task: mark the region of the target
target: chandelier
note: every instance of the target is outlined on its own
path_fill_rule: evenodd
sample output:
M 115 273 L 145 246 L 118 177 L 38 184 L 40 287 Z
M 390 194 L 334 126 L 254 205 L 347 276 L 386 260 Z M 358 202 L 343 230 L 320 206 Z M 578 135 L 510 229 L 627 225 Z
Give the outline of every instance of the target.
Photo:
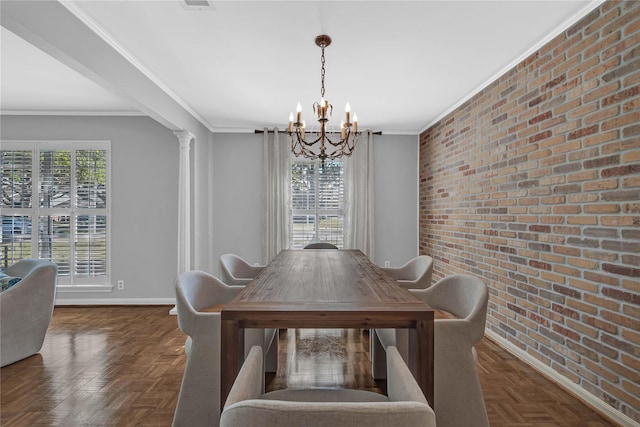
M 341 120 L 340 131 L 331 131 L 327 130 L 329 120 L 332 114 L 333 107 L 325 98 L 325 87 L 324 83 L 325 73 L 325 48 L 331 44 L 331 38 L 327 35 L 318 35 L 315 40 L 315 44 L 321 48 L 321 101 L 313 104 L 314 115 L 319 123 L 319 127 L 307 130 L 305 122 L 302 118 L 302 109 L 300 103 L 297 104 L 295 123 L 293 113 L 290 113 L 288 131 L 291 141 L 291 149 L 294 155 L 314 159 L 320 159 L 323 166 L 326 160 L 333 160 L 345 156 L 350 156 L 355 148 L 356 138 L 360 134 L 357 130 L 357 115 L 353 114 L 353 122 L 351 122 L 350 107 L 348 101 L 345 108 L 345 119 Z M 339 134 L 341 139 L 336 140 Z M 332 134 L 332 140 L 328 134 Z

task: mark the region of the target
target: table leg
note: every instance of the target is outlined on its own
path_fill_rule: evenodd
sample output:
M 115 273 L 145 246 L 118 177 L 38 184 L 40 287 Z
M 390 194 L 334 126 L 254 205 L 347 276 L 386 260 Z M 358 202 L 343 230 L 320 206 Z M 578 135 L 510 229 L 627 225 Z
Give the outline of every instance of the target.
M 244 329 L 240 329 L 238 321 L 228 320 L 222 320 L 221 325 L 221 362 L 220 366 L 221 370 L 220 375 L 220 410 L 222 410 L 240 368 L 241 361 L 244 354 Z
M 429 404 L 434 408 L 434 320 L 425 320 L 423 321 L 418 321 L 416 327 L 416 378 Z

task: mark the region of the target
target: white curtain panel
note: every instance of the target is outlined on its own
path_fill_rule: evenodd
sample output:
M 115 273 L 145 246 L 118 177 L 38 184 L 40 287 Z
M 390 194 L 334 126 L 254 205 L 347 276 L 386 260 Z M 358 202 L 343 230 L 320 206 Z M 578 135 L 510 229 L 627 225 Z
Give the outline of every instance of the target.
M 367 131 L 361 135 L 351 156 L 345 159 L 345 248 L 359 249 L 372 260 L 374 256 L 374 242 L 373 235 L 374 229 L 373 150 L 372 143 L 373 137 L 371 132 Z
M 280 135 L 277 127 L 272 134 L 265 127 L 263 142 L 263 183 L 264 187 L 263 196 L 263 216 L 262 220 L 263 228 L 262 245 L 263 263 L 268 264 L 281 250 L 289 248 L 290 189 L 291 159 L 290 155 L 291 149 L 286 134 Z

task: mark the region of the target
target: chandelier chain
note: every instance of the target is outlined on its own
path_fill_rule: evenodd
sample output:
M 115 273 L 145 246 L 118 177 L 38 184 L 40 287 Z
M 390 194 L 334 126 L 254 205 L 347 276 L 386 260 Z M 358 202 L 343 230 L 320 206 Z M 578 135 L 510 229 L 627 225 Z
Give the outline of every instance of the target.
M 325 81 L 325 63 L 324 46 L 322 47 L 321 62 L 322 66 L 321 67 L 321 97 L 324 98 L 325 92 L 324 79 Z

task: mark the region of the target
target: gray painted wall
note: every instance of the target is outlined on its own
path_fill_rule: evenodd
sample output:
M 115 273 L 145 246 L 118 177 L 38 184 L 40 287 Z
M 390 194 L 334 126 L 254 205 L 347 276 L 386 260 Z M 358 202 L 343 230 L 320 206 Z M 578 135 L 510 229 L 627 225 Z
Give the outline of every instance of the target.
M 1 116 L 1 139 L 10 140 L 111 140 L 112 221 L 111 278 L 114 290 L 104 293 L 58 293 L 58 302 L 65 303 L 78 300 L 86 302 L 102 300 L 106 303 L 131 302 L 170 302 L 175 299 L 174 283 L 177 270 L 177 240 L 178 142 L 172 131 L 147 117 L 77 117 L 55 116 Z M 125 280 L 125 290 L 117 290 L 115 284 L 118 279 Z
M 58 293 L 58 304 L 173 303 L 175 297 L 174 284 L 177 268 L 178 141 L 172 131 L 146 117 L 1 116 L 0 138 L 8 140 L 110 140 L 112 153 L 112 229 L 111 272 L 112 284 L 121 279 L 125 281 L 125 290 L 102 293 Z M 193 267 L 219 275 L 218 257 L 225 252 L 237 253 L 252 262 L 261 262 L 262 156 L 262 135 L 215 133 L 200 129 L 191 148 L 194 203 L 192 213 L 197 225 L 193 227 L 192 252 Z M 381 265 L 387 260 L 395 267 L 417 255 L 418 247 L 417 171 L 418 136 L 374 136 L 375 189 L 375 228 L 376 252 L 374 261 Z
M 212 242 L 202 242 L 211 246 L 211 259 L 201 261 L 196 267 L 217 274 L 219 270 L 218 259 L 221 254 L 228 252 L 236 253 L 252 263 L 261 261 L 262 157 L 263 136 L 252 134 L 213 134 L 213 141 L 211 189 L 210 193 L 213 206 L 211 214 L 213 221 L 211 233 Z M 418 220 L 417 197 L 418 179 L 417 175 L 418 136 L 383 136 L 374 136 L 373 150 L 375 173 L 374 195 L 375 201 L 375 232 L 376 246 L 374 260 L 378 265 L 384 265 L 384 261 L 389 261 L 393 267 L 401 265 L 418 254 Z
M 391 266 L 395 267 L 400 266 L 418 254 L 418 156 L 419 140 L 417 136 L 383 136 L 374 136 L 375 200 L 375 252 L 374 259 L 377 264 L 383 266 L 385 261 L 389 261 Z

